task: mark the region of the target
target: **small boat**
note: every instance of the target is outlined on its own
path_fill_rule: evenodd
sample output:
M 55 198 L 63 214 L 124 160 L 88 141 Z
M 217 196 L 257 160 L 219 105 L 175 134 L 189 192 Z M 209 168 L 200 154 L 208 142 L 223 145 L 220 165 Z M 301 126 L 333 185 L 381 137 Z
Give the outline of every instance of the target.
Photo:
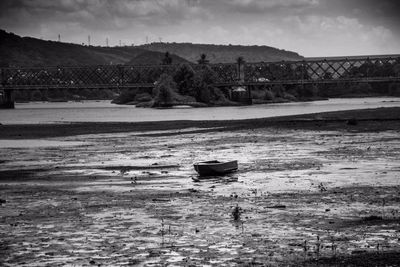
M 195 170 L 197 171 L 200 176 L 212 176 L 221 175 L 233 172 L 237 170 L 238 168 L 238 164 L 237 160 L 225 162 L 222 162 L 215 160 L 211 161 L 207 161 L 195 163 L 194 166 Z

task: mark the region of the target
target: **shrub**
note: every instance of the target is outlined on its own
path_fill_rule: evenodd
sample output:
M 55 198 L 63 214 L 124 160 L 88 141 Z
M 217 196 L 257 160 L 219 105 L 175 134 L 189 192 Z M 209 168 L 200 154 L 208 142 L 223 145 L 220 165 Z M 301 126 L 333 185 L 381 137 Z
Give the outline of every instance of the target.
M 210 103 L 211 101 L 211 95 L 210 88 L 208 87 L 204 87 L 199 93 L 197 100 L 200 102 L 206 103 Z
M 136 89 L 131 89 L 133 90 L 126 90 L 122 91 L 122 93 L 116 98 L 112 101 L 112 103 L 119 104 L 125 104 L 134 101 L 135 97 L 136 97 L 137 91 Z
M 284 93 L 283 98 L 284 98 L 291 101 L 297 101 L 297 98 L 293 95 L 289 93 Z
M 35 90 L 31 92 L 30 96 L 30 100 L 35 101 L 40 101 L 47 100 L 47 98 L 44 98 L 43 93 L 42 95 L 41 91 L 37 90 Z
M 265 93 L 264 99 L 267 100 L 274 100 L 274 95 L 270 90 L 266 90 Z
M 372 90 L 372 88 L 370 84 L 368 83 L 358 83 L 358 84 L 351 88 L 351 93 L 362 94 L 367 94 L 371 92 Z
M 97 94 L 98 96 L 98 98 L 103 99 L 113 99 L 116 95 L 112 90 L 108 89 L 101 89 L 97 90 L 96 96 Z
M 136 95 L 134 99 L 136 100 L 134 101 L 141 102 L 147 102 L 152 100 L 152 96 L 148 93 L 140 93 Z
M 291 86 L 287 88 L 286 92 L 291 95 L 295 97 L 298 97 L 302 87 L 301 85 L 294 85 L 296 86 Z
M 282 98 L 284 96 L 285 88 L 283 85 L 279 84 L 277 85 L 273 85 L 272 90 L 271 90 L 274 94 L 275 98 L 276 97 Z
M 299 91 L 298 95 L 301 97 L 310 98 L 310 97 L 314 97 L 318 95 L 318 86 L 314 85 L 306 85 L 302 86 L 299 86 L 298 93 Z
M 90 99 L 91 95 L 92 95 L 92 91 L 89 89 L 83 89 L 78 93 L 86 99 Z M 53 91 L 51 95 L 49 90 L 49 98 L 58 98 L 56 97 L 58 96 L 54 97 L 53 96 L 55 92 L 54 93 Z
M 265 99 L 265 93 L 266 95 L 265 91 L 261 90 L 252 90 L 251 94 L 253 99 Z
M 349 93 L 350 92 L 350 88 L 351 86 L 347 83 L 339 83 L 330 90 L 328 90 L 328 96 L 342 96 Z
M 30 95 L 28 90 L 16 90 L 14 96 L 16 101 L 29 101 L 30 99 Z
M 400 96 L 400 84 L 398 83 L 393 83 L 389 85 L 388 94 L 392 96 Z
M 225 95 L 220 89 L 215 87 L 211 87 L 211 92 L 212 100 L 211 100 L 213 104 L 224 105 L 231 103 L 232 102 L 228 100 Z

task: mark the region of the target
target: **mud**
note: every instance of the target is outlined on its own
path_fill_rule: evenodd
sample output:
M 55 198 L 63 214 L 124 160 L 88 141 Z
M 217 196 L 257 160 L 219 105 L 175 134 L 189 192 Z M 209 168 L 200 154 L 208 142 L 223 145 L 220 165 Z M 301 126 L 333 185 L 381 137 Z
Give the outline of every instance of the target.
M 361 254 L 367 255 L 371 263 L 394 263 L 400 250 L 400 137 L 398 130 L 375 132 L 324 131 L 275 128 L 258 128 L 250 130 L 216 131 L 201 132 L 195 129 L 185 132 L 174 130 L 148 132 L 144 135 L 133 133 L 110 133 L 48 138 L 49 142 L 30 140 L 28 146 L 14 145 L 0 148 L 0 198 L 6 201 L 0 207 L 0 263 L 5 266 L 98 266 L 123 265 L 152 266 L 169 265 L 173 266 L 300 265 L 324 266 L 358 262 Z M 210 159 L 239 160 L 239 171 L 225 177 L 215 177 L 205 180 L 198 178 L 192 166 L 193 162 Z M 240 214 L 235 218 L 231 215 L 235 207 L 240 207 Z

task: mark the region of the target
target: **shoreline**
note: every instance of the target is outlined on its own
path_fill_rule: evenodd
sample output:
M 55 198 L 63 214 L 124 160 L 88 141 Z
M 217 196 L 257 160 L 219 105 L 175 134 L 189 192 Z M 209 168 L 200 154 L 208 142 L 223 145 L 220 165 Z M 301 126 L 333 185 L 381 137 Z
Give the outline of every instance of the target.
M 0 124 L 0 139 L 30 139 L 72 136 L 90 134 L 120 133 L 127 132 L 174 131 L 191 128 L 199 128 L 190 133 L 201 132 L 226 131 L 274 127 L 279 127 L 292 129 L 321 130 L 340 130 L 355 131 L 359 132 L 364 131 L 400 130 L 400 107 L 393 107 L 389 108 L 379 108 L 329 112 L 267 118 L 213 121 L 205 120 L 196 121 L 186 120 L 147 122 L 74 122 L 58 124 L 12 124 L 8 125 Z M 159 133 L 159 135 L 165 135 L 166 133 Z M 174 134 L 183 134 L 177 132 Z

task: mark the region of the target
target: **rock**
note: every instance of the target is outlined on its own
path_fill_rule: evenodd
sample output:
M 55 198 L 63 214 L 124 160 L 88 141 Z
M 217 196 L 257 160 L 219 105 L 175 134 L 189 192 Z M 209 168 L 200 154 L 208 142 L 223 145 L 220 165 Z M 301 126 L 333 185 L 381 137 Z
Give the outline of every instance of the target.
M 241 208 L 238 205 L 233 209 L 232 214 L 234 220 L 237 221 L 240 219 L 240 216 L 242 212 Z
M 196 193 L 200 191 L 193 188 L 191 188 L 187 190 L 192 193 Z

